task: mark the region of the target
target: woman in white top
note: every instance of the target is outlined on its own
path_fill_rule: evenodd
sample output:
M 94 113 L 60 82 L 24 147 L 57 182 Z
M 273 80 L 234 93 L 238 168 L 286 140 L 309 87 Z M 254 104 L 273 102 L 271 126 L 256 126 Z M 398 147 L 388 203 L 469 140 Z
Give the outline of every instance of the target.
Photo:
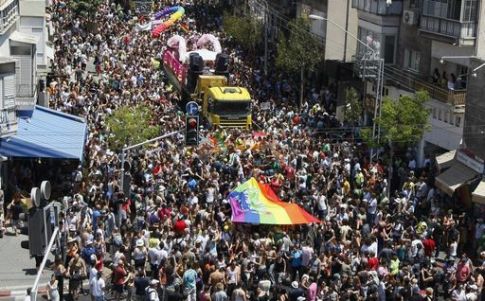
M 48 289 L 48 299 L 51 301 L 58 301 L 60 300 L 60 296 L 58 290 L 58 282 L 56 278 L 55 274 L 52 274 L 51 278 L 48 284 L 47 283 Z

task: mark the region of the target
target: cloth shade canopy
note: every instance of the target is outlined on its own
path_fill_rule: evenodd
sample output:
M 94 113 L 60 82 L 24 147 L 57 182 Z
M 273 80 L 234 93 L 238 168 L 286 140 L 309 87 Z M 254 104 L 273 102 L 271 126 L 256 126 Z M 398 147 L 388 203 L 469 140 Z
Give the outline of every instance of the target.
M 319 219 L 313 216 L 296 204 L 282 202 L 268 184 L 262 184 L 252 177 L 250 180 L 240 185 L 233 191 L 229 195 L 229 199 L 232 210 L 232 222 L 237 223 L 262 224 L 285 225 L 289 225 L 315 223 L 320 223 Z
M 435 186 L 450 196 L 452 196 L 456 189 L 457 189 L 464 184 L 478 175 L 476 172 L 458 161 L 454 160 L 451 167 L 444 172 L 439 175 L 435 178 Z
M 485 180 L 482 180 L 478 185 L 474 191 L 472 193 L 472 202 L 480 204 L 485 205 Z
M 85 141 L 87 133 L 87 127 L 84 119 L 39 106 L 36 106 L 30 118 L 19 118 L 18 123 L 18 129 L 15 136 L 0 139 L 0 154 L 7 157 L 42 158 L 75 159 L 82 160 Z
M 191 51 L 186 53 L 185 60 L 186 63 L 189 63 L 190 56 L 192 53 L 196 53 L 200 55 L 202 58 L 204 62 L 209 61 L 215 61 L 216 57 L 218 53 L 214 51 L 212 51 L 205 49 L 198 49 L 200 50 Z
M 436 157 L 436 162 L 440 170 L 443 170 L 451 166 L 456 153 L 456 150 L 452 150 Z

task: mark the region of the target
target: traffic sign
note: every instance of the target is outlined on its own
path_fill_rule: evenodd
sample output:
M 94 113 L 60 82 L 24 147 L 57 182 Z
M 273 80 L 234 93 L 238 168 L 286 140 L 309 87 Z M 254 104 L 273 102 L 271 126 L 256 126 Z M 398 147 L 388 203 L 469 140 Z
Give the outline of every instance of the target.
M 186 111 L 187 115 L 191 116 L 195 116 L 199 114 L 199 107 L 197 103 L 193 101 L 191 101 L 186 104 Z

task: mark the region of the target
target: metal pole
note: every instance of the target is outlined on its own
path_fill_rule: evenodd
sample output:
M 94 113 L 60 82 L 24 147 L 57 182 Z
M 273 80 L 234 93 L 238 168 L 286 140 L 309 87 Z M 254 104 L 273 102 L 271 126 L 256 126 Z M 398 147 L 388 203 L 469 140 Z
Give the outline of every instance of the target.
M 302 110 L 304 94 L 304 67 L 302 64 L 301 68 L 300 89 L 300 113 Z
M 121 165 L 120 182 L 120 187 L 121 191 L 123 191 L 124 183 L 124 172 L 125 154 L 125 150 L 123 147 L 121 154 Z
M 180 130 L 178 131 L 170 132 L 170 133 L 151 139 L 145 141 L 131 146 L 124 147 L 121 152 L 121 176 L 120 181 L 121 189 L 123 189 L 124 179 L 124 173 L 125 153 L 126 151 L 142 146 L 146 144 L 150 143 L 173 136 L 181 132 Z
M 267 76 L 268 68 L 268 14 L 269 10 L 268 9 L 268 5 L 267 1 L 264 1 L 265 6 L 264 19 L 264 44 L 265 50 L 264 48 L 265 53 L 264 66 L 264 72 L 265 76 Z
M 344 48 L 343 57 L 343 62 L 346 62 L 347 48 L 348 30 L 349 24 L 350 0 L 347 0 L 346 11 L 346 15 L 345 32 Z
M 60 228 L 56 227 L 55 228 L 52 235 L 48 245 L 45 250 L 45 253 L 36 276 L 36 278 L 30 294 L 31 301 L 37 301 L 38 289 L 40 278 L 42 274 L 49 256 L 49 253 L 53 246 L 56 241 L 57 236 L 59 233 L 59 229 Z

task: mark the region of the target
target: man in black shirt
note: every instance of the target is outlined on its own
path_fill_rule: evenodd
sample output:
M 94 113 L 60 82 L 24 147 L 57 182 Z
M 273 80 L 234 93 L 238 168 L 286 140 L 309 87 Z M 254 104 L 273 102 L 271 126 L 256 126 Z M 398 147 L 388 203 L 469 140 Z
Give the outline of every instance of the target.
M 144 271 L 143 270 L 139 270 L 134 280 L 135 292 L 135 294 L 137 298 L 137 300 L 145 300 L 145 291 L 146 289 L 149 285 L 150 279 L 146 276 Z

